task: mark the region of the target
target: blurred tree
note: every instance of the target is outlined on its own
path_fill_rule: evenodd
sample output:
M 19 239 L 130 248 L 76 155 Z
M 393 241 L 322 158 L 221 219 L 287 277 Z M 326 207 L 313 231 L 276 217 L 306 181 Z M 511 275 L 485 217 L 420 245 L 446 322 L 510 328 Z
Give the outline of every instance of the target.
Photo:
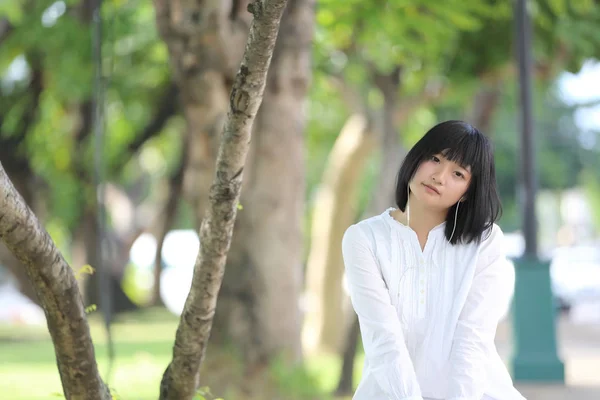
M 215 176 L 209 192 L 208 206 L 200 228 L 200 251 L 195 264 L 192 286 L 184 307 L 177 331 L 172 359 L 164 373 L 160 388 L 159 400 L 191 400 L 195 395 L 199 385 L 199 372 L 205 353 L 217 304 L 217 299 L 225 269 L 225 263 L 230 246 L 237 212 L 247 156 L 250 147 L 253 123 L 261 103 L 281 21 L 287 0 L 266 1 L 250 3 L 247 10 L 254 15 L 240 68 L 235 77 L 216 161 Z M 158 10 L 164 11 L 169 3 L 156 3 Z
M 212 338 L 218 342 L 231 341 L 241 348 L 250 370 L 260 366 L 282 351 L 297 359 L 301 353 L 299 335 L 301 317 L 298 302 L 301 284 L 303 195 L 305 190 L 304 153 L 304 103 L 310 80 L 310 52 L 313 30 L 313 0 L 290 0 L 286 9 L 272 62 L 262 105 L 256 119 L 250 151 L 244 173 L 246 177 L 241 198 L 242 209 L 237 222 L 219 301 Z M 216 146 L 229 102 L 229 93 L 245 44 L 250 18 L 247 11 L 248 1 L 195 3 L 176 8 L 170 1 L 155 2 L 157 24 L 169 51 L 174 76 L 179 86 L 189 139 L 189 160 L 184 179 L 184 192 L 193 204 L 197 222 L 201 220 L 205 212 L 209 186 L 213 176 Z
M 3 71 L 1 126 L 2 156 L 7 171 L 26 200 L 49 228 L 51 236 L 61 239 L 59 245 L 76 266 L 88 264 L 97 266 L 96 245 L 97 241 L 92 161 L 93 142 L 91 138 L 92 90 L 91 38 L 89 34 L 92 0 L 57 2 L 45 1 L 25 2 L 13 1 L 3 2 L 2 15 L 10 29 L 3 29 L 0 63 Z M 108 200 L 111 222 L 108 237 L 112 245 L 108 261 L 113 287 L 117 290 L 116 309 L 127 309 L 135 306 L 123 292 L 120 282 L 129 257 L 129 247 L 142 230 L 152 228 L 153 218 L 147 216 L 148 207 L 137 207 L 144 202 L 154 209 L 163 199 L 154 193 L 148 178 L 150 172 L 159 180 L 176 168 L 175 159 L 180 147 L 177 130 L 166 123 L 177 113 L 176 88 L 170 81 L 164 48 L 152 27 L 152 6 L 130 1 L 125 7 L 117 0 L 104 2 L 104 14 L 108 21 L 104 53 L 108 71 L 107 154 L 106 161 L 109 181 Z M 140 150 L 151 148 L 161 157 L 154 171 L 130 166 L 140 163 Z M 86 284 L 88 302 L 97 303 L 97 286 L 93 277 Z M 18 277 L 23 268 L 4 262 Z M 130 210 L 129 215 L 117 210 Z M 20 276 L 22 287 L 27 284 Z

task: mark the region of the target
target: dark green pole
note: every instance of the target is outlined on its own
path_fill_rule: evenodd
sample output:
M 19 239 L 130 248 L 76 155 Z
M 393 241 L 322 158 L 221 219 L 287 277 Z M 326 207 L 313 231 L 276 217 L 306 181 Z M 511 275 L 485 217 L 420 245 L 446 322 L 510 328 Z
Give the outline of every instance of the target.
M 92 43 L 94 67 L 94 109 L 93 118 L 94 140 L 94 164 L 97 207 L 97 248 L 99 265 L 94 266 L 97 272 L 100 309 L 103 316 L 105 329 L 107 334 L 108 368 L 104 379 L 107 384 L 111 377 L 114 355 L 114 346 L 112 338 L 111 325 L 113 315 L 113 301 L 110 280 L 110 264 L 108 256 L 108 241 L 106 222 L 105 195 L 104 187 L 105 181 L 104 169 L 105 165 L 104 141 L 105 137 L 105 116 L 104 112 L 105 104 L 104 90 L 105 86 L 105 79 L 103 69 L 103 54 L 102 50 L 103 34 L 103 22 L 101 13 L 102 7 L 102 0 L 95 0 L 93 4 L 92 33 Z
M 521 146 L 518 197 L 521 205 L 525 246 L 524 255 L 515 261 L 516 273 L 516 281 L 513 312 L 514 348 L 512 363 L 512 373 L 515 381 L 545 381 L 564 382 L 564 365 L 558 357 L 556 346 L 555 309 L 552 298 L 549 263 L 538 259 L 537 225 L 535 205 L 536 191 L 536 169 L 534 145 L 534 133 L 532 109 L 532 75 L 531 24 L 527 6 L 528 0 L 516 0 L 515 11 L 516 42 L 519 77 Z

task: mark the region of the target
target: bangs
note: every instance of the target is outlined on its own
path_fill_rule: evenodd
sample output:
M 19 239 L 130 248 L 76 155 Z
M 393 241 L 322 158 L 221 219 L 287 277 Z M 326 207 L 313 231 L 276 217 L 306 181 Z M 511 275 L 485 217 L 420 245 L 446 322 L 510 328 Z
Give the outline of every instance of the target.
M 472 174 L 479 174 L 482 166 L 487 165 L 490 161 L 488 156 L 489 152 L 489 143 L 483 139 L 483 135 L 469 132 L 463 132 L 460 134 L 452 134 L 436 135 L 438 138 L 432 137 L 431 143 L 432 145 L 429 149 L 429 154 L 425 154 L 425 158 L 438 154 L 442 155 L 447 159 L 465 168 L 469 167 Z

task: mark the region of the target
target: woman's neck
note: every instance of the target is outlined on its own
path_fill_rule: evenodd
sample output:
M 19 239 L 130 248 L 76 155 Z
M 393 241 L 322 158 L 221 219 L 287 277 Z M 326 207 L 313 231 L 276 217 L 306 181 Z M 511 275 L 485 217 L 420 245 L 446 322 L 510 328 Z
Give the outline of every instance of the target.
M 445 211 L 434 210 L 425 207 L 416 200 L 412 193 L 410 193 L 409 204 L 404 213 L 399 214 L 400 219 L 397 218 L 399 221 L 408 226 L 419 235 L 427 235 L 431 230 L 445 221 L 448 213 Z

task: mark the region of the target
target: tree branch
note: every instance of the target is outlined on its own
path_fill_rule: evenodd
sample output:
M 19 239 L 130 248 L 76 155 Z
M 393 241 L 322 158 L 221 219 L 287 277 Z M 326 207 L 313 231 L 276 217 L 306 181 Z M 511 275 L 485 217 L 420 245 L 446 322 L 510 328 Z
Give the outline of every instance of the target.
M 0 47 L 6 38 L 7 39 L 14 29 L 14 27 L 11 23 L 7 18 L 1 18 L 0 21 Z
M 84 400 L 92 399 L 107 400 L 111 398 L 109 391 L 99 375 L 88 324 L 77 282 L 70 267 L 36 217 L 15 189 L 0 162 L 0 238 L 14 255 L 23 263 L 44 309 L 50 333 L 54 344 L 57 363 L 65 397 L 71 400 Z
M 31 75 L 28 86 L 19 94 L 28 97 L 28 106 L 21 115 L 20 122 L 16 133 L 7 137 L 0 137 L 0 141 L 2 145 L 0 149 L 5 149 L 12 153 L 14 152 L 14 148 L 22 143 L 31 127 L 35 122 L 39 107 L 41 95 L 44 89 L 43 84 L 43 74 L 42 67 L 35 56 L 28 55 L 27 58 L 31 67 Z M 3 115 L 0 114 L 0 121 L 3 121 Z M 13 148 L 8 149 L 11 145 Z
M 221 286 L 227 253 L 230 245 L 242 183 L 243 169 L 250 144 L 252 124 L 262 100 L 267 76 L 286 0 L 256 0 L 247 7 L 254 16 L 243 59 L 231 92 L 228 114 L 217 159 L 216 173 L 210 192 L 208 209 L 200 229 L 200 253 L 196 262 L 192 284 L 179 324 L 173 349 L 173 359 L 165 371 L 161 384 L 160 400 L 192 400 L 199 381 L 199 369 L 204 357 L 216 307 L 217 297 Z
M 178 90 L 177 86 L 174 82 L 170 82 L 164 93 L 160 98 L 160 101 L 153 114 L 154 116 L 143 129 L 127 147 L 127 152 L 118 162 L 113 165 L 112 170 L 114 172 L 122 170 L 127 162 L 130 160 L 131 156 L 137 153 L 146 142 L 161 133 L 162 130 L 170 118 L 176 114 L 178 110 Z

